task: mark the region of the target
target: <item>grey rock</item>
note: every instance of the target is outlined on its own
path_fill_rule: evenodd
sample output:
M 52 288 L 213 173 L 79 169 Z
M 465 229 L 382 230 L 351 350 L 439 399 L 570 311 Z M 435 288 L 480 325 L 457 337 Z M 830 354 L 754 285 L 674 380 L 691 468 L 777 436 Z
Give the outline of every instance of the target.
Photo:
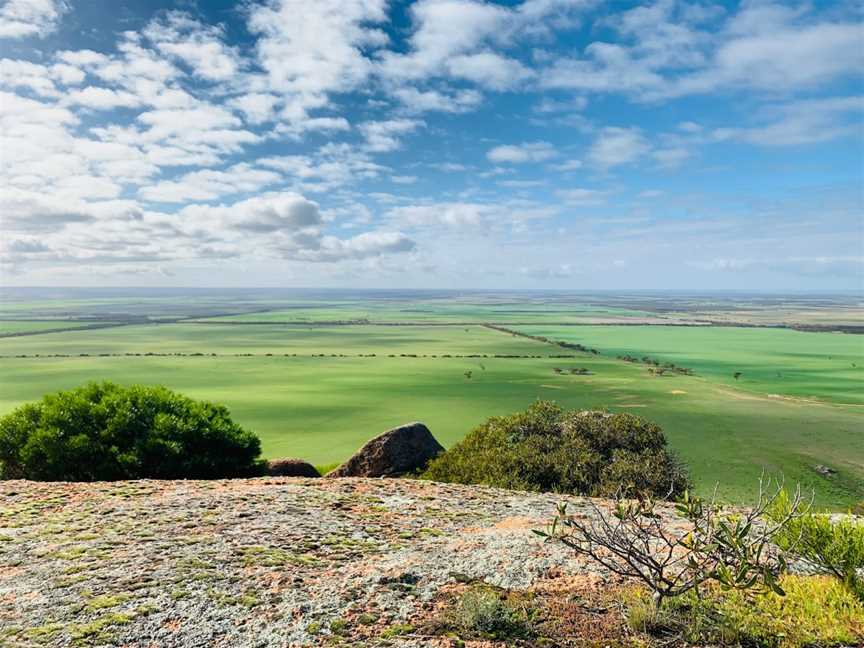
M 327 474 L 327 477 L 372 477 L 391 476 L 406 473 L 423 467 L 433 458 L 445 450 L 422 422 L 413 422 L 390 430 L 370 440 L 348 460 L 336 469 Z

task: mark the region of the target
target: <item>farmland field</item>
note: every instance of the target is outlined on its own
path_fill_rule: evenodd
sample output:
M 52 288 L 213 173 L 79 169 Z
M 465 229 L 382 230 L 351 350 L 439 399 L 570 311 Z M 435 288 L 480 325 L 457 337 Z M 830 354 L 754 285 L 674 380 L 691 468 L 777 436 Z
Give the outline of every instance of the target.
M 518 331 L 596 348 L 615 357 L 625 355 L 640 358 L 646 355 L 659 360 L 694 369 L 697 374 L 708 377 L 715 381 L 747 391 L 850 404 L 864 405 L 864 336 L 835 333 L 816 333 L 782 329 L 709 327 L 610 326 L 540 327 L 518 327 Z M 739 378 L 734 378 L 735 372 L 741 372 Z
M 0 337 L 11 335 L 18 335 L 26 333 L 33 333 L 72 328 L 78 328 L 92 325 L 91 323 L 60 320 L 49 321 L 45 320 L 0 320 Z
M 863 337 L 847 333 L 807 333 L 785 329 L 702 326 L 604 326 L 561 324 L 597 315 L 641 321 L 669 317 L 668 304 L 661 308 L 642 297 L 632 303 L 620 298 L 584 302 L 555 296 L 549 298 L 481 295 L 432 299 L 414 295 L 403 297 L 341 297 L 276 299 L 272 296 L 241 299 L 217 295 L 199 299 L 113 298 L 66 300 L 60 307 L 50 299 L 11 303 L 15 319 L 56 311 L 69 318 L 104 316 L 119 318 L 115 327 L 0 338 L 0 415 L 49 392 L 96 380 L 166 385 L 194 397 L 226 403 L 237 421 L 260 435 L 266 457 L 298 456 L 320 464 L 343 460 L 367 439 L 385 429 L 412 420 L 423 420 L 446 446 L 489 416 L 515 411 L 542 397 L 568 406 L 628 411 L 661 423 L 672 446 L 688 464 L 701 492 L 709 492 L 718 481 L 720 495 L 731 502 L 747 499 L 763 467 L 816 490 L 818 503 L 839 509 L 859 502 L 864 492 Z M 649 357 L 693 369 L 695 375 L 650 376 L 647 365 L 617 359 L 624 354 Z M 596 355 L 524 337 L 542 336 L 599 349 Z M 524 335 L 488 328 L 481 322 L 493 322 Z M 361 320 L 379 324 L 321 324 Z M 826 466 L 835 472 L 825 477 L 815 467 Z M 571 375 L 570 369 L 586 369 L 587 375 Z

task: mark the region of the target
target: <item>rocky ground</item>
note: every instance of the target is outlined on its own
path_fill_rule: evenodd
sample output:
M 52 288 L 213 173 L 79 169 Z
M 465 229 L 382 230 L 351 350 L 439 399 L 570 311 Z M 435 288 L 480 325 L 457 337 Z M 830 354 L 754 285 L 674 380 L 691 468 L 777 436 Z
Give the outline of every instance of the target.
M 252 480 L 90 483 L 0 482 L 0 646 L 252 647 L 326 645 L 461 646 L 436 628 L 436 620 L 457 593 L 481 581 L 574 608 L 565 617 L 584 627 L 579 635 L 586 637 L 608 625 L 610 612 L 597 603 L 616 581 L 611 575 L 530 533 L 549 522 L 561 497 L 400 479 L 318 479 L 264 478 Z M 570 512 L 591 514 L 587 500 L 568 497 Z

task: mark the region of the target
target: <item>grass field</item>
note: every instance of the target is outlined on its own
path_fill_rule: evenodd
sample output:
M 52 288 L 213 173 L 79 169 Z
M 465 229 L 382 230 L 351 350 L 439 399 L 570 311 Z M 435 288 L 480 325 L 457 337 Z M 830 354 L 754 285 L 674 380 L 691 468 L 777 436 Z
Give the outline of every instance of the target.
M 656 318 L 656 314 L 639 310 L 603 306 L 537 303 L 430 303 L 426 302 L 390 304 L 386 302 L 374 303 L 359 301 L 355 303 L 348 303 L 317 305 L 301 304 L 288 308 L 208 318 L 213 321 L 256 322 L 330 321 L 360 318 L 375 322 L 496 322 L 501 323 L 524 322 L 579 322 L 589 318 L 627 320 L 634 318 Z
M 203 353 L 234 354 L 238 353 L 319 354 L 501 354 L 540 354 L 561 353 L 560 349 L 522 338 L 513 339 L 480 326 L 443 327 L 439 326 L 337 326 L 201 324 L 200 323 L 134 325 L 67 333 L 0 339 L 0 355 L 25 355 L 125 353 Z
M 864 491 L 864 432 L 860 407 L 773 398 L 728 385 L 696 366 L 699 376 L 647 377 L 646 368 L 605 356 L 580 355 L 574 359 L 548 358 L 566 350 L 478 326 L 425 327 L 160 324 L 0 339 L 0 355 L 65 354 L 71 358 L 0 358 L 0 413 L 54 390 L 104 378 L 123 383 L 161 383 L 195 397 L 226 403 L 239 422 L 260 435 L 266 456 L 299 456 L 319 464 L 343 460 L 367 439 L 385 429 L 412 420 L 424 420 L 443 443 L 450 445 L 487 417 L 519 410 L 538 398 L 552 399 L 571 407 L 602 407 L 639 414 L 662 424 L 672 445 L 689 465 L 703 493 L 720 481 L 722 496 L 732 500 L 746 499 L 763 467 L 817 489 L 819 503 L 841 508 L 860 500 Z M 219 353 L 219 357 L 92 357 L 100 354 L 147 353 Z M 744 329 L 670 329 L 670 333 L 731 335 L 752 332 Z M 449 354 L 544 356 L 539 358 L 444 358 Z M 702 346 L 718 343 L 710 336 L 701 342 L 687 337 L 691 360 Z M 555 374 L 554 368 L 588 368 L 592 375 Z M 812 468 L 819 464 L 831 466 L 838 474 L 825 479 Z M 741 345 L 738 358 L 742 362 L 762 344 L 753 341 L 750 352 Z M 584 341 L 605 351 L 614 350 L 593 337 Z M 783 337 L 771 354 L 783 358 Z M 622 327 L 620 331 L 644 335 L 642 328 Z M 646 353 L 659 356 L 660 352 L 637 345 Z M 254 353 L 253 357 L 231 357 L 236 353 Z M 577 327 L 580 335 L 592 327 Z
M 694 369 L 696 373 L 719 383 L 746 391 L 851 404 L 864 405 L 864 336 L 840 333 L 814 333 L 780 329 L 708 327 L 604 326 L 557 327 L 519 327 L 520 332 L 577 343 L 596 348 L 608 355 L 650 356 L 659 360 Z M 737 380 L 732 376 L 736 371 L 742 374 Z
M 14 334 L 40 332 L 59 329 L 76 328 L 92 325 L 92 322 L 76 322 L 63 320 L 49 321 L 13 320 L 0 320 L 0 336 Z

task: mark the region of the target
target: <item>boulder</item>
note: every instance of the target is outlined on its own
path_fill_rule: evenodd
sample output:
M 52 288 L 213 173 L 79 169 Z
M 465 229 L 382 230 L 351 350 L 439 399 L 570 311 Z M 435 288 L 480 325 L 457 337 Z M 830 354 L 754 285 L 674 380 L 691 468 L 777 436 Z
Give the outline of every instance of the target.
M 299 459 L 289 458 L 282 458 L 268 461 L 268 466 L 267 475 L 272 476 L 303 477 L 319 477 L 321 476 L 317 469 L 307 462 Z
M 336 469 L 327 474 L 327 477 L 370 477 L 391 476 L 409 472 L 423 467 L 433 458 L 444 450 L 424 424 L 417 422 L 413 422 L 390 430 L 370 440 L 348 460 Z

